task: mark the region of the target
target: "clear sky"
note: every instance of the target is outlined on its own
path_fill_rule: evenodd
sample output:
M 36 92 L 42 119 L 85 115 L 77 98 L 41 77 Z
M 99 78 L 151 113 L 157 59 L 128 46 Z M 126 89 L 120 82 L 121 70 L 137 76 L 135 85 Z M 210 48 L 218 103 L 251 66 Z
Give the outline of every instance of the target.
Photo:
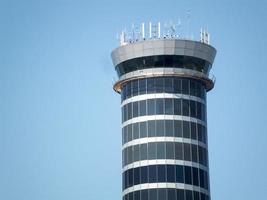
M 227 0 L 173 0 L 155 1 L 145 0 L 125 1 L 59 0 L 0 0 L 0 200 L 98 200 L 117 200 L 121 198 L 121 162 L 120 97 L 112 89 L 112 78 L 116 76 L 110 57 L 111 50 L 118 46 L 117 33 L 126 26 L 129 27 L 134 23 L 176 20 L 185 18 L 187 10 L 191 9 L 191 21 L 190 30 L 197 36 L 201 26 L 207 27 L 211 34 L 211 42 L 218 50 L 212 72 L 217 78 L 215 89 L 208 94 L 208 123 L 211 190 L 212 200 L 237 200 L 266 199 L 267 183 L 267 119 L 266 115 L 267 109 L 267 55 L 267 1 Z

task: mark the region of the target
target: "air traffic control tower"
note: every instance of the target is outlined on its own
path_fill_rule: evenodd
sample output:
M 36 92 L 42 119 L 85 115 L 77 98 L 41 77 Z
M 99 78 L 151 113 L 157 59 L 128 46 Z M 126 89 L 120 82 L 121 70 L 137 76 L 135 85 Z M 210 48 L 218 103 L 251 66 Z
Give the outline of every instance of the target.
M 112 60 L 119 78 L 114 85 L 114 90 L 121 95 L 122 125 L 122 200 L 210 200 L 209 170 L 208 155 L 206 100 L 206 93 L 214 87 L 214 79 L 209 75 L 217 50 L 209 44 L 209 34 L 202 30 L 200 40 L 196 41 L 185 39 L 170 32 L 161 34 L 160 23 L 153 25 L 149 22 L 147 34 L 145 31 L 145 24 L 140 25 L 140 32 L 129 38 L 124 31 L 121 35 L 121 45 L 112 52 Z

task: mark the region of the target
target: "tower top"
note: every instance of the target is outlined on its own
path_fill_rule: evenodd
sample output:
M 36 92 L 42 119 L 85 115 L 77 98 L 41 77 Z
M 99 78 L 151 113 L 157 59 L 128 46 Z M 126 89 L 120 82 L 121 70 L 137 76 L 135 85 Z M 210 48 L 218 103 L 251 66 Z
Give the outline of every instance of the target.
M 169 39 L 176 39 L 187 40 L 198 41 L 209 45 L 210 43 L 210 35 L 206 29 L 201 28 L 200 32 L 200 36 L 199 40 L 194 40 L 192 35 L 188 33 L 185 35 L 182 34 L 181 25 L 181 20 L 179 19 L 177 23 L 170 22 L 168 23 L 160 23 L 162 22 L 152 23 L 153 22 L 144 23 L 144 22 L 139 25 L 136 25 L 132 24 L 132 26 L 130 30 L 128 30 L 124 29 L 120 34 L 120 46 L 124 46 L 125 45 L 142 41 L 150 40 Z

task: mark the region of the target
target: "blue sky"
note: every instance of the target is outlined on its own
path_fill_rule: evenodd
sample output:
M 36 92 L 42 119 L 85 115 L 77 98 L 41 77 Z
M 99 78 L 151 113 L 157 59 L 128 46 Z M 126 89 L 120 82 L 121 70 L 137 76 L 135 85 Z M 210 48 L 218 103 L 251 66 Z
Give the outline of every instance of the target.
M 201 26 L 207 27 L 211 34 L 211 42 L 218 50 L 212 72 L 217 78 L 215 89 L 208 94 L 209 153 L 212 200 L 239 199 L 246 200 L 266 198 L 267 180 L 267 134 L 266 127 L 267 95 L 266 84 L 267 74 L 266 63 L 267 39 L 266 12 L 267 2 L 263 0 L 253 1 L 242 0 L 200 1 L 195 0 L 179 1 L 166 0 L 162 1 L 139 0 L 133 1 L 38 0 L 0 0 L 0 200 L 68 200 L 121 199 L 121 161 L 120 98 L 112 89 L 112 78 L 116 76 L 110 57 L 110 51 L 119 45 L 115 35 L 122 29 L 134 23 L 175 20 L 185 17 L 187 10 L 191 9 L 191 19 L 190 30 L 197 36 Z

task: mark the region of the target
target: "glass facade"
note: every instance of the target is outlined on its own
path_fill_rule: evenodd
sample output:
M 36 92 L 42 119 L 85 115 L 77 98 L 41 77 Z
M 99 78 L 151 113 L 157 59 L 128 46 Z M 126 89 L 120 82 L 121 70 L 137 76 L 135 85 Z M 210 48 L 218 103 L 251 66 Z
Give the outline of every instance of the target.
M 207 74 L 211 68 L 211 64 L 208 62 L 204 60 L 194 57 L 187 56 L 171 55 L 160 55 L 156 56 L 153 56 L 141 57 L 128 60 L 121 63 L 116 66 L 116 70 L 119 77 L 127 73 L 138 70 L 153 68 L 182 68 L 194 70 L 205 73 Z
M 206 117 L 206 91 L 204 86 L 200 81 L 188 78 L 170 77 L 155 77 L 129 81 L 123 85 L 121 94 L 122 106 L 122 143 L 123 191 L 127 191 L 123 196 L 123 200 L 209 200 L 209 185 L 208 162 L 207 140 Z M 185 185 L 185 189 L 175 188 L 144 188 L 136 189 L 135 185 L 164 183 Z M 164 60 L 168 57 L 160 57 L 158 66 L 168 66 L 175 67 L 178 62 Z M 127 60 L 127 66 L 120 66 L 124 69 L 132 70 L 134 66 L 138 69 L 142 64 L 135 65 L 131 66 Z M 155 63 L 143 59 L 145 68 L 154 67 Z M 197 62 L 192 65 L 195 70 L 202 71 Z M 126 190 L 133 187 L 137 191 Z M 153 96 L 145 94 L 158 94 Z M 127 72 L 118 72 L 122 74 Z

